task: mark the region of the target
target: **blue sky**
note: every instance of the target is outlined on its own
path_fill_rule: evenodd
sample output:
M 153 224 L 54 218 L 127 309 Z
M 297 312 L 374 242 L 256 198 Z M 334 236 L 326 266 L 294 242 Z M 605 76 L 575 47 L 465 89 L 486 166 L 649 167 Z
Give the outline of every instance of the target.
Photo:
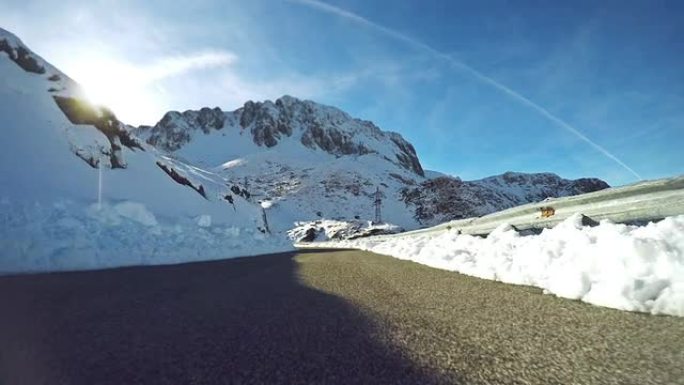
M 182 110 L 211 105 L 233 110 L 248 100 L 273 99 L 286 94 L 334 105 L 359 118 L 371 120 L 383 129 L 399 132 L 414 144 L 424 166 L 470 180 L 511 170 L 526 172 L 551 171 L 565 177 L 597 176 L 614 185 L 684 173 L 684 23 L 684 3 L 652 1 L 360 1 L 269 0 L 172 2 L 168 1 L 8 1 L 0 15 L 0 26 L 17 34 L 30 47 L 84 85 L 93 97 L 111 106 L 123 120 L 132 124 L 153 124 L 168 109 Z

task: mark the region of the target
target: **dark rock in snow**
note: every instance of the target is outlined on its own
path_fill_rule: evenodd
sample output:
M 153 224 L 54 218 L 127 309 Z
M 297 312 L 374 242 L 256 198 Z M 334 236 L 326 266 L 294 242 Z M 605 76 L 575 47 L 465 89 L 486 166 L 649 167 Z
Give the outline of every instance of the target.
M 45 74 L 45 69 L 31 53 L 25 48 L 21 46 L 13 47 L 7 39 L 0 39 L 0 52 L 6 52 L 9 58 L 13 61 L 25 71 L 38 74 Z
M 142 146 L 133 138 L 122 123 L 118 121 L 115 115 L 107 108 L 95 106 L 84 100 L 69 97 L 65 97 L 54 95 L 53 98 L 58 106 L 69 120 L 72 124 L 80 124 L 93 125 L 106 136 L 110 143 L 110 150 L 107 154 L 110 159 L 111 168 L 126 168 L 126 164 L 121 154 L 121 145 L 125 146 L 131 149 L 137 148 L 143 150 Z M 88 161 L 91 166 L 95 167 L 93 163 Z
M 187 178 L 178 173 L 174 168 L 168 165 L 164 164 L 160 162 L 156 162 L 157 166 L 160 168 L 175 181 L 180 184 L 187 186 L 191 188 L 200 194 L 203 198 L 207 199 L 206 193 L 203 186 L 201 184 L 197 186 L 194 184 Z

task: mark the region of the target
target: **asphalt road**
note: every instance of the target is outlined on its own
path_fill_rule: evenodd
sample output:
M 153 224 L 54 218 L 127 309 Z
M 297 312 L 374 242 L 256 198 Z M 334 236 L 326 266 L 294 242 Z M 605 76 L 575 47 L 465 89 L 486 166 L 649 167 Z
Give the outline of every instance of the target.
M 538 289 L 502 284 L 424 267 L 414 263 L 357 251 L 311 251 L 162 267 L 139 267 L 100 271 L 0 277 L 0 385 L 8 384 L 299 384 L 419 384 L 442 383 L 579 384 L 684 384 L 684 319 L 622 312 L 543 295 Z

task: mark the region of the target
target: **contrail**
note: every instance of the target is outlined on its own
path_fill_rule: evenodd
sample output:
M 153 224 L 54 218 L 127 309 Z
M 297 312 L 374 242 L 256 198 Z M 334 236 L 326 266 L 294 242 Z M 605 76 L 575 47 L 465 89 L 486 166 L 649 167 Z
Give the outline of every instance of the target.
M 605 148 L 589 138 L 573 126 L 553 114 L 547 109 L 534 102 L 528 98 L 486 75 L 449 55 L 439 51 L 420 41 L 393 29 L 382 26 L 354 13 L 318 0 L 289 0 L 351 21 L 377 31 L 396 40 L 402 41 L 414 47 L 422 50 L 473 76 L 478 80 L 493 87 L 535 111 L 588 144 L 593 148 L 622 167 L 640 180 L 643 179 L 637 172 Z

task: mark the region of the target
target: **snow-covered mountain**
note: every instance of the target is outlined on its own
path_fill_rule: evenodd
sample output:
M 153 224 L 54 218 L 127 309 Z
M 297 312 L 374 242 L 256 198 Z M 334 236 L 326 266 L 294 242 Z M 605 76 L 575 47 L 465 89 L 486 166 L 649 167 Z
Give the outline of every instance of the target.
M 66 75 L 29 50 L 20 40 L 8 32 L 0 31 L 0 77 L 0 115 L 2 119 L 3 141 L 7 144 L 0 154 L 0 181 L 3 187 L 2 195 L 9 199 L 66 197 L 72 199 L 94 200 L 97 192 L 98 168 L 104 168 L 104 197 L 113 200 L 129 199 L 143 202 L 160 215 L 198 214 L 211 214 L 215 219 L 230 222 L 241 215 L 255 216 L 256 206 L 244 200 L 244 188 L 223 178 L 166 156 L 129 133 L 129 128 L 117 120 L 115 115 L 106 108 L 90 104 L 77 84 Z
M 479 215 L 529 201 L 596 190 L 608 186 L 599 180 L 566 181 L 552 174 L 511 174 L 464 183 L 434 171 L 424 171 L 412 145 L 396 133 L 383 131 L 370 122 L 354 118 L 339 109 L 287 96 L 272 101 L 248 102 L 236 111 L 204 108 L 198 111 L 169 112 L 154 126 L 130 127 L 119 121 L 111 110 L 89 103 L 77 83 L 25 46 L 17 37 L 0 28 L 0 127 L 5 145 L 0 154 L 0 246 L 6 253 L 0 260 L 0 272 L 13 271 L 67 269 L 147 263 L 166 263 L 254 254 L 288 248 L 286 232 L 299 221 L 325 220 L 373 220 L 376 189 L 382 193 L 382 220 L 410 229 L 464 216 Z M 273 235 L 264 236 L 263 206 Z
M 267 149 L 275 147 L 285 141 L 294 142 L 309 150 L 318 150 L 337 157 L 346 156 L 360 156 L 372 154 L 423 177 L 424 173 L 413 146 L 396 133 L 382 131 L 371 122 L 353 118 L 344 112 L 336 108 L 298 99 L 290 96 L 284 96 L 274 101 L 257 102 L 247 101 L 243 107 L 231 112 L 223 112 L 218 107 L 213 109 L 205 108 L 198 111 L 168 112 L 155 127 L 141 127 L 138 133 L 145 136 L 149 143 L 163 150 L 172 151 L 183 149 L 181 153 L 190 153 L 195 160 L 206 163 L 217 163 L 225 160 L 227 155 L 243 155 L 244 151 L 232 148 L 225 144 L 226 140 L 215 142 L 218 146 L 210 149 L 205 142 L 200 146 L 199 151 L 191 151 L 189 144 L 197 132 L 205 134 L 221 132 L 221 136 L 225 137 L 227 132 L 229 141 L 235 134 L 248 137 L 252 145 Z
M 222 175 L 242 181 L 256 199 L 272 200 L 277 204 L 271 210 L 288 229 L 294 220 L 303 221 L 322 218 L 335 219 L 374 219 L 374 192 L 379 188 L 383 194 L 383 219 L 409 229 L 473 215 L 481 215 L 517 205 L 547 198 L 583 193 L 609 187 L 606 183 L 597 179 L 565 180 L 553 174 L 528 174 L 510 173 L 477 181 L 467 182 L 432 171 L 424 171 L 412 145 L 397 133 L 383 131 L 370 122 L 354 118 L 336 108 L 284 95 L 275 101 L 249 102 L 235 111 L 205 108 L 198 111 L 169 112 L 154 126 L 140 126 L 136 132 L 139 137 L 174 157 L 209 168 Z
M 196 255 L 198 243 L 206 244 L 217 237 L 197 232 L 199 226 L 214 225 L 233 233 L 261 235 L 261 208 L 246 199 L 247 191 L 238 183 L 168 156 L 130 134 L 130 128 L 118 121 L 109 109 L 89 104 L 78 84 L 28 48 L 14 35 L 0 28 L 0 127 L 4 146 L 0 154 L 0 247 L 4 250 L 0 262 L 0 271 L 44 270 L 146 263 L 173 262 L 175 253 L 190 250 Z M 69 261 L 58 256 L 65 254 L 81 255 L 86 261 Z M 187 227 L 191 229 L 185 235 L 175 231 Z M 231 246 L 243 255 L 251 252 Z M 212 252 L 207 251 L 203 259 L 212 258 Z M 103 203 L 96 205 L 100 190 Z M 120 256 L 124 244 L 128 250 Z M 163 260 L 153 260 L 158 253 Z M 254 246 L 253 242 L 243 242 L 247 246 Z M 225 257 L 226 249 L 219 252 Z
M 407 184 L 424 180 L 424 173 L 413 147 L 397 133 L 383 132 L 371 122 L 355 119 L 338 109 L 286 96 L 273 102 L 247 102 L 242 108 L 230 112 L 206 108 L 197 111 L 169 112 L 154 127 L 142 126 L 136 131 L 136 135 L 173 156 L 211 170 L 231 179 L 239 180 L 250 192 L 254 200 L 272 200 L 274 204 L 271 210 L 274 225 L 281 230 L 291 229 L 294 221 L 322 218 L 339 219 L 368 219 L 372 209 L 372 196 L 379 185 L 387 197 L 384 209 L 386 221 L 415 227 L 416 223 L 397 193 Z

